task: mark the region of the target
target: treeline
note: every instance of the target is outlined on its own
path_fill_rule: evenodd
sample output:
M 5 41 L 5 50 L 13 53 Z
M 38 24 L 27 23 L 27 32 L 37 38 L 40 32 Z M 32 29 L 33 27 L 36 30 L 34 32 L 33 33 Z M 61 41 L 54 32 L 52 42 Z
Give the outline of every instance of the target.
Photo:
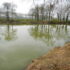
M 30 10 L 29 14 L 25 16 L 20 14 L 16 13 L 16 10 L 17 6 L 15 4 L 6 2 L 1 5 L 0 8 L 0 21 L 2 18 L 3 22 L 5 20 L 10 21 L 11 19 L 11 21 L 15 20 L 18 21 L 16 20 L 21 21 L 25 21 L 22 19 L 28 19 L 28 21 L 34 21 L 32 20 L 39 21 L 46 21 L 53 22 L 51 21 L 58 22 L 70 22 L 70 0 L 43 0 L 44 1 L 40 4 L 40 2 L 42 0 L 38 0 L 40 1 L 37 0 L 33 0 L 33 4 L 31 9 Z M 38 1 L 39 2 L 39 4 L 36 4 L 36 1 Z M 23 20 L 18 20 L 21 19 Z
M 31 18 L 36 20 L 39 21 L 40 20 L 44 21 L 44 20 L 48 21 L 52 21 L 53 20 L 57 21 L 61 22 L 62 21 L 66 21 L 66 22 L 70 20 L 70 0 L 46 0 L 48 1 L 44 0 L 44 2 L 43 3 L 38 5 L 38 4 L 35 3 L 35 0 L 34 0 L 34 4 L 35 8 L 34 6 L 30 11 L 30 13 L 32 17 Z M 57 20 L 55 20 L 55 19 L 56 19 Z

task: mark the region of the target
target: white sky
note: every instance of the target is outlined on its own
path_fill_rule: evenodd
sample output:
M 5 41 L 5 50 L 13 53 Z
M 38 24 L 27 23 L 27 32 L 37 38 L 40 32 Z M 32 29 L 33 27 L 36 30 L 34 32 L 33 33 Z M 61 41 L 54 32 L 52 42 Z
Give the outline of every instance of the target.
M 13 1 L 13 3 L 17 5 L 17 8 L 16 10 L 18 13 L 27 14 L 32 6 L 33 7 L 33 0 L 2 0 L 0 2 L 1 6 L 4 2 L 12 2 Z M 39 1 L 39 3 L 43 2 L 43 0 L 37 0 L 37 1 Z M 36 0 L 35 1 L 36 1 Z

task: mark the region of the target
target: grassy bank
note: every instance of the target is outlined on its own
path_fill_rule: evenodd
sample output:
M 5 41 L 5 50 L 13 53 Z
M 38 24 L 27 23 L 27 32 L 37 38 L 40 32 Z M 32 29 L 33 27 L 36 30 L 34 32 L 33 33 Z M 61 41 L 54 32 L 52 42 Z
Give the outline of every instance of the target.
M 54 19 L 50 21 L 43 20 L 45 21 L 39 20 L 40 21 L 29 19 L 16 19 L 7 21 L 7 20 L 3 18 L 1 19 L 0 20 L 0 24 L 10 24 L 19 25 L 28 24 L 26 25 L 31 24 L 70 24 L 70 21 L 65 22 L 67 21 L 59 21 L 56 19 Z

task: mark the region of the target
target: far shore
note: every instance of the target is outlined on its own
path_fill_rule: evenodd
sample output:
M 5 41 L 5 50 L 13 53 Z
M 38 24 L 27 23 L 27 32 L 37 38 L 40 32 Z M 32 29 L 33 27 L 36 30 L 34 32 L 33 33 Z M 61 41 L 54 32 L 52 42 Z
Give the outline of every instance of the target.
M 4 20 L 0 20 L 0 25 L 2 25 L 6 24 L 4 25 L 8 24 L 12 25 L 10 24 L 17 25 L 22 25 L 27 24 L 25 25 L 36 24 L 66 24 L 70 25 L 70 21 L 66 22 L 67 21 L 59 21 L 61 22 L 57 21 L 39 21 L 26 19 L 24 20 L 25 19 L 21 20 L 15 20 L 11 21 L 13 20 L 8 21 Z

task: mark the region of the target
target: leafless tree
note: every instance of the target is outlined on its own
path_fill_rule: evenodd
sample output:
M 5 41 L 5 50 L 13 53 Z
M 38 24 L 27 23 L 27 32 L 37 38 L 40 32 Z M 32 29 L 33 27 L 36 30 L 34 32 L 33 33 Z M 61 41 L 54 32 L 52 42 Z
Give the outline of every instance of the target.
M 11 16 L 10 15 L 10 14 L 13 15 L 15 10 L 15 5 L 11 3 L 6 2 L 6 3 L 3 4 L 3 6 L 5 10 L 7 21 L 9 21 Z M 12 17 L 13 17 L 13 16 L 12 15 Z
M 47 18 L 49 22 L 50 21 L 54 18 L 55 15 L 56 17 L 58 20 L 59 21 L 68 21 L 69 20 L 70 12 L 70 0 L 43 0 L 44 2 L 42 4 L 38 5 L 35 4 L 35 0 L 33 0 L 34 6 L 35 6 L 33 12 L 33 13 L 35 16 L 36 20 L 40 20 L 39 19 L 43 20 L 47 20 Z M 66 6 L 66 4 L 67 4 L 67 5 Z

